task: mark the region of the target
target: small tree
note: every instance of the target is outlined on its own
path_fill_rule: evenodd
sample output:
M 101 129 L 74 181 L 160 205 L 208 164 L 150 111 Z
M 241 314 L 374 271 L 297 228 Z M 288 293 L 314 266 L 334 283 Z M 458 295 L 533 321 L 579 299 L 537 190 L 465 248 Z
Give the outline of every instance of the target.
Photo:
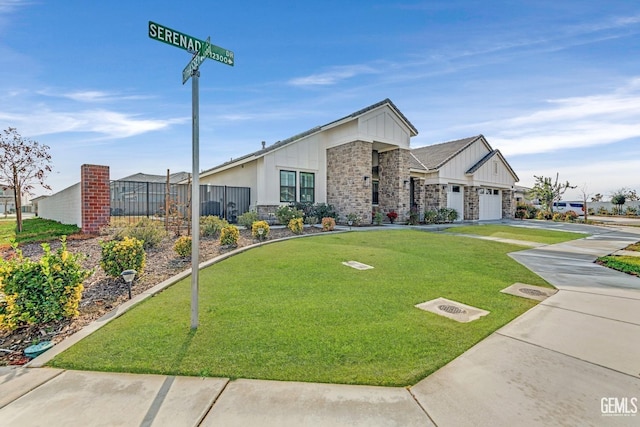
M 21 198 L 23 194 L 30 194 L 34 184 L 38 183 L 44 188 L 50 190 L 50 188 L 44 181 L 47 175 L 52 169 L 50 165 L 51 157 L 48 146 L 23 137 L 18 133 L 16 128 L 9 127 L 0 134 L 0 182 L 13 190 L 15 199 L 16 217 L 16 232 L 22 232 Z
M 567 189 L 573 189 L 577 187 L 570 185 L 568 181 L 564 183 L 559 183 L 559 172 L 557 174 L 554 182 L 551 177 L 535 176 L 536 181 L 533 188 L 529 192 L 529 197 L 538 199 L 544 210 L 547 210 L 553 213 L 553 208 L 554 202 L 559 202 Z
M 615 205 L 616 205 L 618 215 L 622 214 L 622 206 L 625 204 L 628 190 L 622 188 L 613 193 L 611 197 L 611 203 Z
M 595 195 L 591 197 L 591 202 L 601 202 L 604 196 L 600 193 L 596 193 Z

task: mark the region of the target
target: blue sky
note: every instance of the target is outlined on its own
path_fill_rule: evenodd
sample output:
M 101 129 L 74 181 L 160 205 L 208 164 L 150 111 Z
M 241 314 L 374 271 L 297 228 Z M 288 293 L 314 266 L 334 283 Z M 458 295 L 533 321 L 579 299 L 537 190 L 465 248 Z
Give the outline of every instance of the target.
M 189 2 L 0 0 L 0 130 L 15 126 L 22 135 L 50 146 L 55 170 L 47 180 L 56 192 L 79 181 L 80 166 L 85 163 L 110 165 L 112 180 L 138 172 L 157 174 L 191 169 L 191 84 L 181 85 L 181 72 L 190 59 L 188 52 L 148 38 L 148 20 L 162 24 L 235 52 L 234 68 L 208 59 L 200 68 L 200 166 L 202 170 L 259 149 L 262 140 L 270 144 L 331 121 L 389 97 L 420 132 L 411 145 L 416 147 L 482 134 L 505 155 L 525 186 L 533 186 L 533 175 L 556 176 L 592 193 L 608 194 L 622 187 L 640 190 L 640 3 L 628 0 L 444 1 L 281 1 Z M 578 189 L 566 196 L 579 197 Z

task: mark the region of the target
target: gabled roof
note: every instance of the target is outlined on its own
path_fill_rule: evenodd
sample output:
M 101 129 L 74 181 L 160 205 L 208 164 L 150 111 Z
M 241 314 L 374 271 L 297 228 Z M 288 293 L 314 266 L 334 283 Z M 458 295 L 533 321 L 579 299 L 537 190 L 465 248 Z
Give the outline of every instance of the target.
M 427 170 L 438 169 L 458 154 L 481 138 L 491 150 L 491 148 L 482 135 L 478 135 L 471 137 L 443 143 L 426 146 L 418 148 L 412 149 L 411 152 L 422 165 L 426 166 Z
M 473 174 L 478 170 L 486 163 L 491 159 L 496 156 L 500 159 L 507 168 L 511 174 L 512 174 L 516 181 L 519 181 L 519 179 L 515 172 L 503 156 L 499 150 L 493 150 L 486 155 L 468 170 L 465 173 L 469 175 Z
M 265 154 L 292 143 L 303 138 L 335 126 L 347 121 L 352 120 L 386 104 L 396 113 L 410 130 L 412 136 L 418 135 L 418 131 L 413 125 L 400 111 L 391 100 L 387 98 L 382 101 L 371 105 L 341 118 L 321 126 L 317 126 L 306 131 L 293 136 L 284 140 L 278 141 L 260 150 L 254 152 L 231 160 L 201 172 L 201 176 L 207 174 L 216 170 L 232 164 L 239 164 L 245 161 L 255 159 L 261 157 Z

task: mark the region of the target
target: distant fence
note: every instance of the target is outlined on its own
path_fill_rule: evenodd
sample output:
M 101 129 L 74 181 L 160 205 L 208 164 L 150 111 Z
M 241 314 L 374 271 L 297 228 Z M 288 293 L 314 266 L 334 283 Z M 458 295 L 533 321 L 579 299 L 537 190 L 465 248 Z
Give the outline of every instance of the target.
M 112 217 L 162 217 L 166 215 L 187 218 L 189 214 L 191 195 L 190 186 L 186 184 L 172 184 L 160 183 L 129 181 L 111 181 L 110 188 L 110 212 Z M 250 188 L 225 186 L 201 185 L 199 194 L 200 202 L 200 216 L 215 215 L 225 219 L 231 223 L 236 223 L 239 215 L 249 211 L 250 201 Z

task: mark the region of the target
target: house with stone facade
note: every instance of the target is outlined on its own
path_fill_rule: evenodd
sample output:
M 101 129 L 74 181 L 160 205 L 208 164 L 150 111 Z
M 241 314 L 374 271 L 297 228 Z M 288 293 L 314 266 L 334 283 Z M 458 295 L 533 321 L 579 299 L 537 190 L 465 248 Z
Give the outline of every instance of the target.
M 281 205 L 296 202 L 325 203 L 332 204 L 342 218 L 351 213 L 358 215 L 364 223 L 371 223 L 373 210 L 398 212 L 398 221 L 406 221 L 413 206 L 423 215 L 425 209 L 452 207 L 459 211 L 462 220 L 495 219 L 512 216 L 513 198 L 513 186 L 518 178 L 499 151 L 493 150 L 483 136 L 415 149 L 410 148 L 410 140 L 419 133 L 412 124 L 388 98 L 377 103 L 332 122 L 267 146 L 263 141 L 262 149 L 201 172 L 200 184 L 250 187 L 251 191 L 251 208 L 256 210 L 261 218 L 266 218 Z M 495 209 L 496 199 L 500 199 L 500 210 Z

